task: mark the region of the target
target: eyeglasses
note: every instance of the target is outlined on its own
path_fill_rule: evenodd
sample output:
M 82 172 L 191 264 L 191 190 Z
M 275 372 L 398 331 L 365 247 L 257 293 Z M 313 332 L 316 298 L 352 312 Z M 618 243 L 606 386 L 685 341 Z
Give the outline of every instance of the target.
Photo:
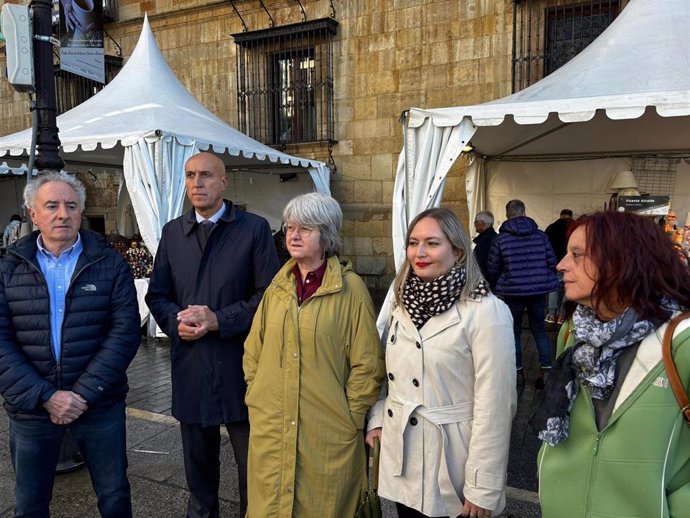
M 302 226 L 289 224 L 283 224 L 281 227 L 287 238 L 296 232 L 298 232 L 301 238 L 304 239 L 308 238 L 310 236 L 314 229 L 313 227 Z

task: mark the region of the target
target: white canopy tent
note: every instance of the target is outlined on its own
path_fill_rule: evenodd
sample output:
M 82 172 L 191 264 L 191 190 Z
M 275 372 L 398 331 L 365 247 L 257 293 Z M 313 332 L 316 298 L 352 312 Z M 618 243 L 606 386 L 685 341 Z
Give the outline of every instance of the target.
M 502 216 L 505 200 L 521 196 L 526 202 L 531 215 L 545 225 L 561 208 L 579 199 L 576 209 L 603 208 L 598 203 L 609 197 L 604 192 L 610 176 L 629 166 L 633 156 L 690 156 L 690 3 L 686 0 L 632 0 L 609 28 L 581 53 L 561 68 L 525 90 L 495 101 L 478 105 L 426 110 L 410 109 L 404 128 L 404 147 L 399 159 L 393 199 L 393 236 L 396 267 L 400 266 L 404 257 L 404 235 L 408 222 L 421 211 L 440 204 L 447 174 L 464 147 L 471 142 L 475 154 L 466 176 L 469 217 L 486 208 Z M 685 196 L 690 211 L 690 186 L 677 187 L 675 195 Z M 677 173 L 690 178 L 690 168 L 682 161 Z M 545 203 L 549 206 L 537 217 L 539 203 Z
M 259 143 L 225 123 L 208 110 L 191 95 L 179 81 L 167 64 L 157 45 L 147 18 L 145 18 L 139 40 L 129 60 L 112 82 L 90 99 L 58 117 L 62 156 L 68 164 L 122 167 L 127 189 L 142 237 L 152 253 L 156 252 L 162 227 L 165 223 L 181 214 L 184 201 L 184 162 L 199 150 L 211 150 L 221 155 L 231 173 L 230 184 L 236 184 L 242 177 L 248 185 L 254 183 L 254 173 L 308 173 L 312 182 L 297 181 L 300 190 L 329 192 L 329 169 L 323 162 L 291 156 Z M 12 163 L 12 157 L 27 157 L 32 133 L 29 129 L 0 138 L 0 155 Z M 266 180 L 261 181 L 264 199 L 272 198 L 285 199 L 284 192 L 294 194 L 294 187 L 284 189 L 276 175 L 272 182 L 273 188 L 265 192 Z M 279 216 L 282 207 L 273 207 Z

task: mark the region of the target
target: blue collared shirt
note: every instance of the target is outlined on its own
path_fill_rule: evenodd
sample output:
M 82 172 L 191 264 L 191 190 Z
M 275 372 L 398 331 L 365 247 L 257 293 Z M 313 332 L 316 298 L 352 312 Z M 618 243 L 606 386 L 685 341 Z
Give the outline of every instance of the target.
M 64 317 L 66 294 L 79 257 L 84 249 L 79 233 L 74 244 L 57 257 L 47 250 L 43 245 L 42 239 L 39 233 L 37 240 L 38 251 L 36 255 L 38 262 L 45 277 L 49 293 L 50 305 L 50 314 L 52 345 L 56 360 L 60 362 L 61 344 L 61 330 Z
M 219 211 L 212 215 L 208 220 L 216 224 L 218 221 L 223 215 L 225 211 L 225 203 L 223 203 Z M 199 213 L 195 211 L 195 214 L 197 222 L 200 223 L 205 220 Z

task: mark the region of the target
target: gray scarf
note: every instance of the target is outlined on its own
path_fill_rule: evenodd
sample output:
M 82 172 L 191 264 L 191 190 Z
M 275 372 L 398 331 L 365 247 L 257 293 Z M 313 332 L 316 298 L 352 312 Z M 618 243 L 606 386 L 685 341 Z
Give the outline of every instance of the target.
M 582 385 L 588 387 L 593 398 L 603 400 L 609 397 L 616 383 L 616 368 L 620 354 L 627 348 L 639 342 L 657 328 L 661 324 L 647 320 L 640 320 L 633 308 L 628 308 L 616 319 L 605 322 L 598 319 L 593 309 L 580 304 L 573 315 L 574 329 L 574 345 L 563 352 L 557 359 L 548 378 L 544 402 L 531 418 L 530 423 L 537 432 L 540 439 L 553 447 L 566 439 L 568 435 L 570 413 Z M 681 307 L 674 301 L 663 299 L 662 305 L 672 311 L 677 310 Z

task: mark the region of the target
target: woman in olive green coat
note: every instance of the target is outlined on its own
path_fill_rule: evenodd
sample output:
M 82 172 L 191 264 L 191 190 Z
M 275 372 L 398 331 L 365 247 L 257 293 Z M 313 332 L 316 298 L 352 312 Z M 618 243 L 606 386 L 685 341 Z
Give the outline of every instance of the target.
M 283 217 L 287 248 L 291 258 L 272 281 L 255 316 L 245 347 L 243 366 L 248 387 L 246 397 L 251 426 L 248 473 L 248 518 L 340 518 L 353 516 L 366 483 L 366 472 L 363 431 L 365 415 L 377 398 L 384 373 L 383 355 L 376 328 L 373 307 L 365 285 L 348 264 L 342 266 L 336 255 L 340 242 L 338 234 L 342 221 L 342 213 L 336 201 L 327 196 L 311 193 L 293 199 L 285 209 Z

